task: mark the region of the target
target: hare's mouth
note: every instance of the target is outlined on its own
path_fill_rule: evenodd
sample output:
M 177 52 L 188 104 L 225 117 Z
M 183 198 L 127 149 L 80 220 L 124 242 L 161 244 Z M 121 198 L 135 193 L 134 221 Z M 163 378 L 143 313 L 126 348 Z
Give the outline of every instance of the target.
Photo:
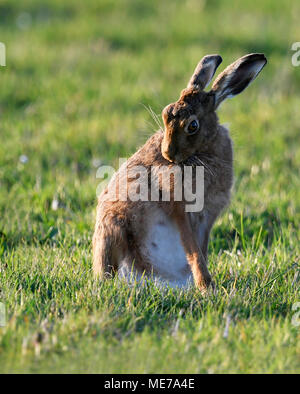
M 183 165 L 194 166 L 202 166 L 203 164 L 203 163 L 199 157 L 195 154 L 191 156 L 186 159 L 182 162 Z

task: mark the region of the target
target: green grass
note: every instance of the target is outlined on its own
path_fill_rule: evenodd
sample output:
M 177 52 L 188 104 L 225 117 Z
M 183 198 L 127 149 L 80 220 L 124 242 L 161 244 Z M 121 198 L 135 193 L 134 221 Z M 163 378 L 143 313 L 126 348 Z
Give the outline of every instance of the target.
M 211 1 L 114 1 L 4 0 L 0 4 L 0 41 L 7 45 L 7 67 L 1 67 L 0 114 L 0 298 L 7 310 L 7 325 L 0 328 L 0 372 L 57 372 L 148 373 L 300 372 L 299 329 L 292 324 L 292 305 L 299 301 L 300 169 L 300 69 L 291 65 L 291 43 L 300 40 L 299 1 L 276 2 L 269 0 L 251 1 Z M 225 103 L 219 112 L 221 122 L 229 123 L 235 146 L 235 183 L 232 204 L 216 223 L 209 248 L 209 265 L 216 284 L 217 292 L 203 298 L 194 290 L 183 292 L 171 290 L 160 292 L 150 284 L 145 288 L 132 287 L 113 281 L 100 284 L 93 280 L 91 270 L 91 241 L 95 214 L 97 181 L 95 163 L 117 165 L 119 157 L 127 157 L 154 132 L 156 125 L 144 106 L 150 106 L 158 114 L 165 105 L 177 99 L 200 58 L 207 53 L 220 53 L 224 59 L 220 69 L 245 53 L 264 51 L 269 62 L 257 80 L 241 95 Z M 59 200 L 59 210 L 52 210 L 52 199 Z M 28 156 L 28 163 L 20 163 L 20 155 Z

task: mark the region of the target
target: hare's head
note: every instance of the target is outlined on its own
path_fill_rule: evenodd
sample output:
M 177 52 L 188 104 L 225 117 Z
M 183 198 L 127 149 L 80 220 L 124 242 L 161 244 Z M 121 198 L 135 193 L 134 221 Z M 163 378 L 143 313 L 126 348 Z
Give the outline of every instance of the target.
M 183 162 L 191 156 L 207 149 L 215 138 L 218 132 L 216 110 L 222 101 L 227 98 L 238 94 L 244 90 L 263 68 L 267 61 L 263 54 L 249 54 L 239 59 L 228 67 L 218 76 L 209 92 L 204 91 L 205 87 L 209 84 L 222 60 L 219 55 L 209 55 L 204 57 L 197 66 L 188 84 L 187 88 L 182 91 L 179 100 L 165 107 L 162 113 L 165 129 L 161 148 L 163 157 L 172 162 L 179 163 Z

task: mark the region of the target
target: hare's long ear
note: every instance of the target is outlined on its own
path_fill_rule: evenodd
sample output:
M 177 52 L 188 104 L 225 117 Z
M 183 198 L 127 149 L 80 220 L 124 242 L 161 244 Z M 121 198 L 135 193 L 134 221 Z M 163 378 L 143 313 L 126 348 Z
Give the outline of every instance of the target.
M 253 54 L 249 54 L 239 59 L 235 62 L 230 65 L 218 76 L 214 82 L 211 90 L 215 95 L 215 107 L 217 108 L 219 105 L 225 98 L 232 97 L 242 92 L 256 77 L 265 65 L 267 63 L 267 59 L 265 58 L 264 54 L 255 53 Z
M 221 56 L 217 55 L 208 55 L 204 57 L 198 64 L 189 82 L 187 87 L 194 87 L 203 90 L 209 83 L 213 77 L 217 68 L 221 64 L 222 60 Z

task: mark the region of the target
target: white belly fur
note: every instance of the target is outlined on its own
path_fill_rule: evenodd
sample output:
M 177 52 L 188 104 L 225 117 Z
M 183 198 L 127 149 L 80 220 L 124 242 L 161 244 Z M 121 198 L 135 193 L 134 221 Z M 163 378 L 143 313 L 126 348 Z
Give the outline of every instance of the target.
M 182 287 L 188 284 L 187 281 L 191 282 L 191 273 L 189 272 L 184 274 L 188 265 L 183 247 L 180 239 L 180 235 L 175 225 L 163 212 L 159 211 L 152 219 L 146 239 L 144 247 L 145 251 L 144 252 L 152 263 L 153 267 L 162 279 L 166 279 L 170 285 Z
M 142 247 L 142 252 L 151 262 L 156 273 L 153 278 L 156 283 L 160 285 L 166 285 L 172 287 L 177 287 L 181 288 L 190 286 L 193 282 L 192 276 L 180 238 L 179 232 L 176 226 L 166 214 L 162 210 L 157 210 L 153 215 L 149 224 L 148 232 Z M 132 269 L 125 262 L 120 266 L 119 275 L 129 281 L 133 274 L 138 281 L 141 277 L 136 277 Z M 200 245 L 202 241 L 204 232 L 205 220 L 199 226 L 197 233 L 197 237 Z M 191 217 L 192 221 L 196 218 Z

